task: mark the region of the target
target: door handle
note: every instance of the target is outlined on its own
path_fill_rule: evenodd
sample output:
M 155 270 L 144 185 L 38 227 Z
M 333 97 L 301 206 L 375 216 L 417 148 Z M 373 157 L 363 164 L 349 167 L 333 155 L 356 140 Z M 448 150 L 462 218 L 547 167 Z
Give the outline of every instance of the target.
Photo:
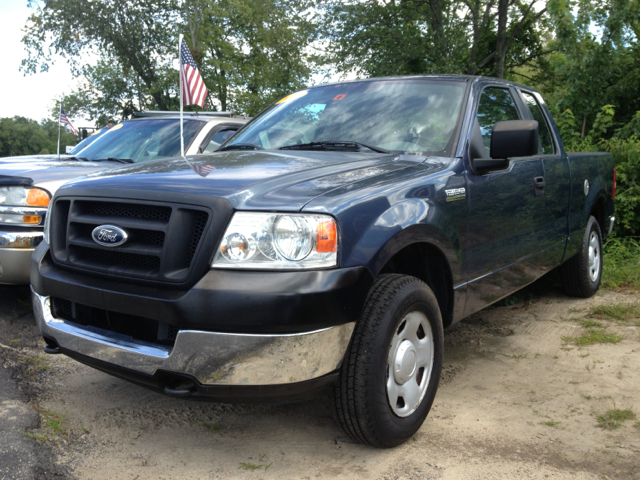
M 537 176 L 539 177 L 534 177 L 533 182 L 534 180 L 534 191 L 535 197 L 543 196 L 545 194 L 545 190 L 546 182 L 544 176 Z

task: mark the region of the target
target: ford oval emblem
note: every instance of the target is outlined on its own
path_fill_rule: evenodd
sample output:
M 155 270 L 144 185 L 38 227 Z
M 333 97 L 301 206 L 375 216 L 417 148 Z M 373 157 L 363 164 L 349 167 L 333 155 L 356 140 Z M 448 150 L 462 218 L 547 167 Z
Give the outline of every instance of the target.
M 124 244 L 128 238 L 128 234 L 122 229 L 116 226 L 110 225 L 102 225 L 97 227 L 93 230 L 91 235 L 93 240 L 98 244 L 107 247 L 115 247 Z

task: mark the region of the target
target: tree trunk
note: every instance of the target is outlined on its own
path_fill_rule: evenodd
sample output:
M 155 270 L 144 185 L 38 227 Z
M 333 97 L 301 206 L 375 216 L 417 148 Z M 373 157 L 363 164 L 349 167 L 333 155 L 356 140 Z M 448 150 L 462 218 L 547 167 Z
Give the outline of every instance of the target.
M 504 78 L 504 70 L 506 51 L 506 30 L 508 15 L 509 0 L 499 0 L 498 7 L 498 24 L 496 45 L 495 54 L 496 52 L 495 63 L 495 69 L 494 76 L 498 78 Z

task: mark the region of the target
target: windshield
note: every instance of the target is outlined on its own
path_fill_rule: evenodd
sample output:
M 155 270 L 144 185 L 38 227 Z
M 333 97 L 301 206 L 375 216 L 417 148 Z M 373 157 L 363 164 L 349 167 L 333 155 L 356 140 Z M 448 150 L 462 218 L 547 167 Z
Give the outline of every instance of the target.
M 462 82 L 448 82 L 417 78 L 412 79 L 369 81 L 325 86 L 301 91 L 284 98 L 270 107 L 242 132 L 233 139 L 225 148 L 254 146 L 258 148 L 271 149 L 300 145 L 303 150 L 306 144 L 314 142 L 358 142 L 364 148 L 370 146 L 397 152 L 441 154 L 446 155 L 451 152 L 453 135 L 461 108 L 464 86 Z
M 149 119 L 124 122 L 113 127 L 81 152 L 80 158 L 92 161 L 114 158 L 119 159 L 131 159 L 134 163 L 171 157 L 180 155 L 180 128 L 179 119 L 165 119 Z M 193 139 L 206 123 L 194 120 L 183 120 L 185 151 Z
M 74 156 L 78 154 L 85 148 L 91 144 L 96 140 L 103 135 L 108 131 L 110 127 L 103 127 L 87 137 L 81 140 L 73 149 L 67 153 Z

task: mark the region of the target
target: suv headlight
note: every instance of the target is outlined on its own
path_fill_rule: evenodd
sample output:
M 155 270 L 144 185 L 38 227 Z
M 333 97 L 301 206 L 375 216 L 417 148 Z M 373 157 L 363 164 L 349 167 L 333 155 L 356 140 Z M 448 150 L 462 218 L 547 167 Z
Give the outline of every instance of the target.
M 337 226 L 335 220 L 328 215 L 314 214 L 287 214 L 236 212 L 225 232 L 212 264 L 212 268 L 275 269 L 308 269 L 337 266 Z
M 37 188 L 27 188 L 20 186 L 6 186 L 0 188 L 0 223 L 16 225 L 35 225 L 40 224 L 42 218 L 39 211 L 43 211 L 42 208 L 46 209 L 49 205 L 50 201 L 50 194 L 44 190 Z M 19 207 L 39 207 L 36 213 L 26 213 Z

